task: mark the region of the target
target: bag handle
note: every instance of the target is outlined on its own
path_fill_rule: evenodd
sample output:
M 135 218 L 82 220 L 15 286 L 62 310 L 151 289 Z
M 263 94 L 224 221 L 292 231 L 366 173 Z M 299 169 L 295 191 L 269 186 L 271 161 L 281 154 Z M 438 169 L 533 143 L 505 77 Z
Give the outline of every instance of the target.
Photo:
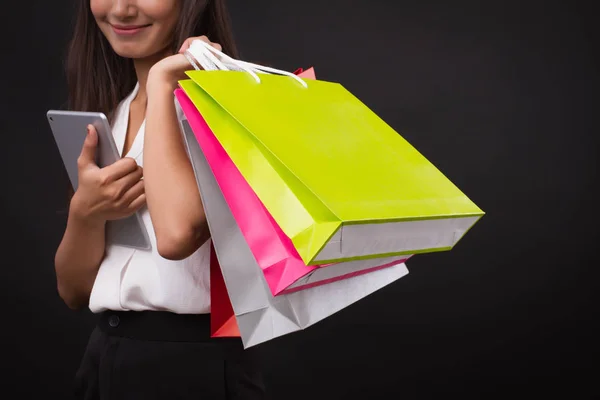
M 271 73 L 289 76 L 296 80 L 307 89 L 309 85 L 301 78 L 293 73 L 239 60 L 231 58 L 202 40 L 196 40 L 192 42 L 185 55 L 195 69 L 200 69 L 193 60 L 196 59 L 205 70 L 239 70 L 247 72 L 259 83 L 261 82 L 257 73 Z
M 207 52 L 202 49 L 201 51 L 186 51 L 184 54 L 192 66 L 197 70 L 203 69 L 206 70 L 223 70 L 227 71 L 231 69 L 245 71 L 249 73 L 260 83 L 260 79 L 251 68 L 243 68 L 233 64 L 228 60 L 222 61 L 210 52 Z M 200 65 L 199 67 L 196 63 L 196 60 Z

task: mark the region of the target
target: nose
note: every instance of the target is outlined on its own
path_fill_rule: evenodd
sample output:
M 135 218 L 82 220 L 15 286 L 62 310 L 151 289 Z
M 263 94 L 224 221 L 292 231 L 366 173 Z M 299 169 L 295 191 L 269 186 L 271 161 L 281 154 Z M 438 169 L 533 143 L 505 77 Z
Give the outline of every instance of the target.
M 113 0 L 113 4 L 111 14 L 117 18 L 122 19 L 126 19 L 131 18 L 136 16 L 137 12 L 136 1 L 134 0 Z

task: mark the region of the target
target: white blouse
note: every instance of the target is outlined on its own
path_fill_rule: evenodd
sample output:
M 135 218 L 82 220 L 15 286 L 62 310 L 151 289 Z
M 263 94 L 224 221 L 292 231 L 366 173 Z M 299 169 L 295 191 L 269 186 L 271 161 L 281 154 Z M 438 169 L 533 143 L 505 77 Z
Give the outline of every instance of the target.
M 196 252 L 186 259 L 178 261 L 167 260 L 157 253 L 156 238 L 148 210 L 145 205 L 140 211 L 152 245 L 152 250 L 134 249 L 109 243 L 106 244 L 106 254 L 100 266 L 90 297 L 89 307 L 92 312 L 97 313 L 107 310 L 126 311 L 140 311 L 147 310 L 168 311 L 181 314 L 193 314 L 210 313 L 210 278 L 209 274 L 210 250 L 210 240 L 203 244 Z M 130 102 L 135 98 L 139 88 L 139 83 L 129 96 L 120 103 L 116 111 L 112 131 L 119 151 L 122 155 L 129 119 Z M 138 165 L 143 166 L 143 149 L 145 126 L 144 120 L 129 151 L 125 156 L 136 159 Z M 176 102 L 175 102 L 179 119 L 186 118 Z

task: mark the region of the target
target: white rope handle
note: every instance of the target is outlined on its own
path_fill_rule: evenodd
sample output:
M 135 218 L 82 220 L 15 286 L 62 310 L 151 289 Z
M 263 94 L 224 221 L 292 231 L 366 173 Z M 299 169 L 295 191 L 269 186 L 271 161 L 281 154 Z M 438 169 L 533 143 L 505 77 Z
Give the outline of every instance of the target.
M 219 60 L 215 55 L 208 51 L 208 47 L 213 48 L 201 40 L 194 40 L 187 51 L 192 58 L 197 59 L 202 65 L 205 70 L 239 70 L 247 72 L 254 77 L 254 79 L 260 84 L 260 79 L 255 72 L 250 68 L 236 65 L 231 62 L 233 59 L 223 54 L 222 60 Z M 201 44 L 205 44 L 207 46 L 201 46 Z
M 247 72 L 253 75 L 258 83 L 260 83 L 260 78 L 256 74 L 257 71 L 253 71 L 252 68 L 242 68 L 236 65 L 233 65 L 226 62 L 222 62 L 220 68 L 213 62 L 205 58 L 200 58 L 199 60 L 195 60 L 195 58 L 189 51 L 185 51 L 184 55 L 193 67 L 197 70 L 204 70 L 208 71 L 217 70 L 222 70 L 226 71 L 231 70 L 238 71 Z
M 260 79 L 256 73 L 250 68 L 239 66 L 232 64 L 227 60 L 219 60 L 216 56 L 202 48 L 196 48 L 192 49 L 191 47 L 183 53 L 196 70 L 203 69 L 208 71 L 215 70 L 225 70 L 223 71 L 234 70 L 244 71 L 252 75 L 257 82 L 260 83 Z M 194 60 L 198 61 L 202 68 L 197 65 Z
M 197 40 L 193 42 L 199 42 L 205 49 L 215 53 L 223 58 L 228 59 L 229 63 L 236 65 L 242 68 L 244 67 L 251 68 L 257 70 L 261 72 L 268 72 L 276 74 L 286 75 L 291 77 L 296 80 L 300 83 L 306 88 L 308 87 L 307 83 L 302 79 L 296 75 L 292 73 L 285 71 L 272 68 L 235 59 L 228 56 L 205 42 L 200 40 Z
M 260 79 L 256 73 L 271 73 L 289 76 L 296 80 L 307 89 L 308 85 L 303 79 L 292 73 L 285 71 L 272 68 L 234 59 L 201 40 L 194 40 L 187 51 L 187 52 L 207 69 L 204 65 L 208 66 L 208 70 L 220 69 L 226 71 L 232 69 L 245 71 L 252 75 L 256 81 L 260 83 Z M 220 61 L 216 56 L 217 54 L 220 58 Z M 188 55 L 188 60 L 191 58 Z
M 227 70 L 227 67 L 213 56 L 212 54 L 204 53 L 196 53 L 195 55 L 188 51 L 183 53 L 193 67 L 198 70 L 202 69 L 207 70 L 215 70 L 222 69 Z M 198 64 L 195 64 L 197 60 Z M 200 64 L 200 66 L 197 65 Z
M 195 69 L 214 70 L 222 70 L 229 71 L 227 70 L 243 71 L 251 73 L 259 83 L 260 79 L 254 74 L 261 73 L 266 73 L 266 72 L 255 68 L 251 65 L 239 65 L 231 62 L 237 61 L 229 57 L 222 57 L 227 59 L 225 60 L 220 60 L 209 51 L 208 47 L 197 47 L 197 44 L 194 49 L 186 51 L 184 54 Z M 202 67 L 201 69 L 195 62 L 194 59 L 196 59 Z

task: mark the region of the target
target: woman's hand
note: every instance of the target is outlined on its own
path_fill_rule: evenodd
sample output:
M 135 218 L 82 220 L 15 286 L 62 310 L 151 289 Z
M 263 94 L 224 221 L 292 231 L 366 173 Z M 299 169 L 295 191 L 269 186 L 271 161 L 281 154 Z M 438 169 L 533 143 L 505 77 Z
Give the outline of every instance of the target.
M 103 223 L 109 220 L 114 220 L 128 217 L 146 203 L 142 168 L 131 158 L 124 158 L 104 168 L 99 168 L 95 161 L 96 151 L 98 140 L 97 132 L 93 126 L 88 126 L 88 133 L 78 160 L 78 178 L 79 184 L 71 202 L 72 211 L 76 217 L 84 221 L 94 223 Z
M 165 88 L 170 91 L 176 90 L 179 80 L 186 79 L 185 72 L 193 68 L 188 60 L 183 54 L 188 49 L 194 40 L 202 40 L 221 52 L 222 48 L 220 44 L 211 42 L 206 36 L 188 38 L 182 45 L 177 54 L 165 58 L 155 64 L 150 70 L 148 78 L 147 87 L 148 93 L 157 86 Z

